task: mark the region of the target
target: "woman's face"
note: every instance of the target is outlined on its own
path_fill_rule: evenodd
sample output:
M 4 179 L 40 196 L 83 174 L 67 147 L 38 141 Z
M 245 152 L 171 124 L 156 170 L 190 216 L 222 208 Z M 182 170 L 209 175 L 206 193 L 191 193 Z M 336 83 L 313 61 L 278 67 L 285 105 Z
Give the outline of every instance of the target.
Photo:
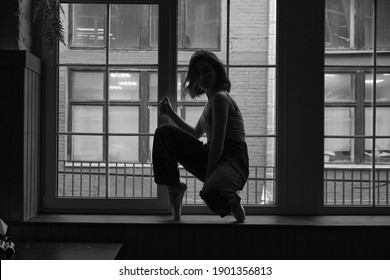
M 195 69 L 195 74 L 196 72 L 195 78 L 196 82 L 202 89 L 206 91 L 211 89 L 215 89 L 215 88 L 217 84 L 217 77 L 216 72 L 213 66 L 208 62 L 204 60 L 201 60 L 196 64 Z

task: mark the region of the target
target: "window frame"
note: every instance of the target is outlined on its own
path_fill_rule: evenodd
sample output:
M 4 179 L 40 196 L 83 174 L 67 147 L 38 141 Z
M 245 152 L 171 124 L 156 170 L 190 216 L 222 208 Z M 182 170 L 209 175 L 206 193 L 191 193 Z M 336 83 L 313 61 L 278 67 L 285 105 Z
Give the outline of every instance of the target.
M 338 215 L 359 214 L 390 214 L 390 207 L 324 207 L 323 177 L 324 165 L 323 159 L 324 145 L 324 103 L 323 94 L 313 94 L 313 92 L 323 93 L 324 81 L 324 18 L 325 0 L 303 0 L 302 5 L 298 5 L 293 1 L 279 0 L 277 6 L 278 23 L 277 28 L 277 102 L 279 110 L 277 112 L 277 190 L 278 202 L 277 206 L 261 207 L 245 207 L 248 214 L 283 214 L 295 215 L 332 214 Z M 56 121 L 51 117 L 56 115 L 57 105 L 57 97 L 55 84 L 58 78 L 57 61 L 50 65 L 50 56 L 43 51 L 42 58 L 46 64 L 45 78 L 43 82 L 42 121 L 41 145 L 42 149 L 41 196 L 41 213 L 130 213 L 145 214 L 149 213 L 170 214 L 167 193 L 159 189 L 166 204 L 166 208 L 130 209 L 127 202 L 118 200 L 114 208 L 103 200 L 93 202 L 96 207 L 91 207 L 90 201 L 82 199 L 71 202 L 54 200 L 50 188 L 53 184 L 52 174 L 56 174 L 56 166 L 52 164 L 56 159 Z M 159 52 L 171 54 L 159 57 L 159 67 L 166 67 L 167 71 L 158 72 L 164 77 L 158 80 L 159 88 L 168 94 L 171 98 L 175 96 L 177 56 L 176 48 L 177 44 L 176 37 L 166 33 L 169 44 L 160 45 Z M 160 32 L 164 23 L 170 31 L 177 29 L 175 21 L 177 10 L 177 1 L 169 1 L 149 0 L 148 3 L 160 3 Z M 205 207 L 195 212 L 189 208 L 184 209 L 184 213 L 209 213 Z M 292 44 L 297 37 L 301 37 L 301 45 Z M 307 35 L 302 37 L 301 31 L 305 27 Z M 313 119 L 318 121 L 315 126 L 311 125 Z M 124 3 L 124 0 L 118 0 L 114 2 Z M 304 165 L 306 172 L 301 172 Z M 142 0 L 130 1 L 136 3 Z M 307 21 L 312 23 L 307 27 Z M 302 57 L 307 57 L 302 62 Z M 177 105 L 174 100 L 173 106 Z M 311 128 L 309 133 L 307 127 Z

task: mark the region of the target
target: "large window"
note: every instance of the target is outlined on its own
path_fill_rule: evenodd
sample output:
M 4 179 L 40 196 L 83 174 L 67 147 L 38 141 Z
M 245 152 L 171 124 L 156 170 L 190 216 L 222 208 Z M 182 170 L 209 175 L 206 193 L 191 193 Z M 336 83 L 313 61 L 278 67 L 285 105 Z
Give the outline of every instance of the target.
M 325 170 L 325 183 L 324 196 L 326 205 L 335 206 L 339 205 L 360 206 L 364 205 L 375 206 L 389 205 L 389 190 L 388 179 L 390 171 L 390 132 L 389 128 L 390 116 L 390 70 L 388 60 L 390 22 L 388 18 L 390 11 L 389 1 L 359 0 L 326 0 L 325 48 L 325 142 L 324 152 Z
M 162 96 L 168 95 L 181 117 L 194 126 L 207 102 L 206 96 L 194 99 L 184 95 L 183 86 L 190 57 L 194 50 L 201 49 L 213 50 L 226 66 L 232 82 L 231 94 L 238 104 L 244 116 L 250 160 L 250 178 L 241 194 L 244 204 L 255 207 L 277 206 L 276 165 L 276 68 L 276 0 L 255 0 L 180 0 L 173 7 L 177 8 L 176 47 L 164 48 L 164 53 L 160 53 L 160 44 L 166 44 L 171 31 L 161 26 L 161 3 L 155 0 L 155 4 L 129 3 L 112 4 L 108 1 L 97 4 L 90 1 L 62 4 L 64 12 L 63 17 L 67 45 L 59 44 L 57 124 L 57 170 L 55 192 L 52 185 L 48 186 L 47 205 L 53 201 L 54 207 L 90 209 L 140 209 L 146 210 L 166 207 L 166 197 L 154 182 L 151 155 L 154 132 L 158 125 L 168 120 L 158 117 L 157 105 Z M 184 202 L 189 212 L 206 208 L 198 194 L 203 184 L 180 167 L 182 180 L 189 186 Z M 174 72 L 159 65 L 163 56 L 172 56 L 172 51 L 178 53 Z M 169 93 L 161 89 L 161 75 L 177 83 Z

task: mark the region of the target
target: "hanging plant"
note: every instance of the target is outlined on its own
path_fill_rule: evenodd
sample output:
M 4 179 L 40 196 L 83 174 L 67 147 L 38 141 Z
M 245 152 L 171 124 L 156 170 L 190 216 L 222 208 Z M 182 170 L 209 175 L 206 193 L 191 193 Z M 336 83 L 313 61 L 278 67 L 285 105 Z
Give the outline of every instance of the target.
M 41 25 L 41 30 L 49 56 L 52 57 L 55 52 L 57 41 L 59 41 L 66 45 L 64 39 L 64 28 L 61 19 L 60 13 L 64 14 L 64 11 L 59 1 L 60 0 L 33 0 L 32 13 L 34 23 L 38 19 Z

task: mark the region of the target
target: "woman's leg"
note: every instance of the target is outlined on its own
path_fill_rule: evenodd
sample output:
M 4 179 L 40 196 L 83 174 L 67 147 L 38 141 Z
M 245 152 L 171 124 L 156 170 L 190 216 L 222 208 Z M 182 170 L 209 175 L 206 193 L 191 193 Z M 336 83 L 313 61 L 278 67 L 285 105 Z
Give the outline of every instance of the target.
M 179 177 L 178 162 L 189 172 L 202 181 L 204 181 L 207 166 L 208 154 L 208 150 L 204 143 L 182 129 L 169 125 L 163 125 L 157 128 L 154 136 L 153 151 L 152 155 L 155 183 L 164 185 L 177 186 L 180 182 Z
M 162 185 L 166 185 L 168 189 L 170 202 L 172 207 L 173 218 L 179 221 L 181 213 L 181 206 L 184 194 L 187 187 L 185 184 L 180 182 L 179 176 L 178 163 L 182 164 L 185 169 L 201 180 L 205 177 L 208 156 L 208 150 L 202 142 L 183 130 L 169 125 L 161 125 L 155 132 L 153 148 L 153 164 L 155 183 Z
M 238 195 L 237 192 L 245 183 L 235 168 L 227 161 L 221 161 L 213 171 L 205 183 L 202 190 L 200 191 L 200 195 L 211 210 L 223 217 L 235 211 L 243 209 L 240 203 L 241 199 Z M 238 221 L 243 221 L 245 218 L 245 212 L 240 212 L 238 216 L 234 215 Z

